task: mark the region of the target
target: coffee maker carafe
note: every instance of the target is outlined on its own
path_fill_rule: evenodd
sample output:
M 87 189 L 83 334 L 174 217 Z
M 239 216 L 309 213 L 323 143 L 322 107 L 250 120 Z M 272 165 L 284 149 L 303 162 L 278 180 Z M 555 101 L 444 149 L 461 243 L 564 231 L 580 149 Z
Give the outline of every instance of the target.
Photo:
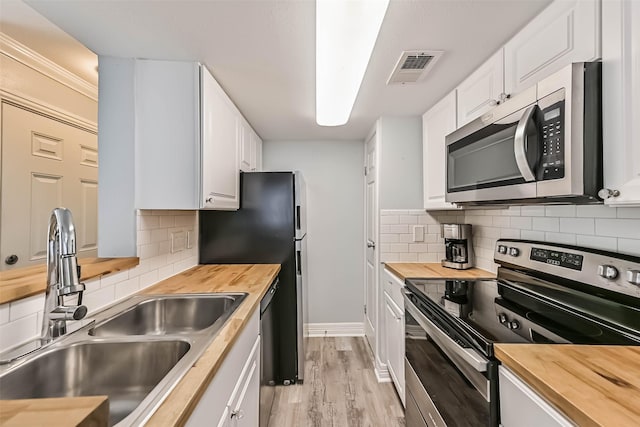
M 442 224 L 442 236 L 445 242 L 445 254 L 446 258 L 441 261 L 442 266 L 457 269 L 468 269 L 474 267 L 474 254 L 472 244 L 471 224 Z

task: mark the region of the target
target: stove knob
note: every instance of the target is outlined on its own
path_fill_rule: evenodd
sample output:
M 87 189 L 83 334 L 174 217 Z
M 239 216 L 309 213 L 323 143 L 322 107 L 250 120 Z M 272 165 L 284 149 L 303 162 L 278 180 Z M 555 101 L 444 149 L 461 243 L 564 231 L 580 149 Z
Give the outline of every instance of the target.
M 630 283 L 634 285 L 640 286 L 640 270 L 632 270 L 630 269 L 626 271 L 626 280 Z
M 516 320 L 514 320 L 509 323 L 509 329 L 516 330 L 520 328 L 520 325 L 518 321 Z
M 503 245 L 499 245 L 498 248 L 498 252 L 501 254 L 506 254 L 507 252 L 507 247 Z
M 501 324 L 503 324 L 507 323 L 508 319 L 506 315 L 507 314 L 502 313 L 498 315 L 498 318 Z
M 510 248 L 509 249 L 509 255 L 515 257 L 519 256 L 520 252 L 518 248 L 512 247 Z
M 617 278 L 618 276 L 618 271 L 614 266 L 610 265 L 599 265 L 598 268 L 598 275 L 609 280 L 613 280 Z

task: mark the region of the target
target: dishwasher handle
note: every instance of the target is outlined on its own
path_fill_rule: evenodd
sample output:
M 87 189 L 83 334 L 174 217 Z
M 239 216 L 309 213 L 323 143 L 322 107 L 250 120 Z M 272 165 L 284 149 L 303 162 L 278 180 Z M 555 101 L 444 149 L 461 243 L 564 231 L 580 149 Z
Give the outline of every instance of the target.
M 267 310 L 272 301 L 279 286 L 279 279 L 276 279 L 265 294 L 262 299 L 260 303 L 260 312 L 261 318 L 263 313 Z

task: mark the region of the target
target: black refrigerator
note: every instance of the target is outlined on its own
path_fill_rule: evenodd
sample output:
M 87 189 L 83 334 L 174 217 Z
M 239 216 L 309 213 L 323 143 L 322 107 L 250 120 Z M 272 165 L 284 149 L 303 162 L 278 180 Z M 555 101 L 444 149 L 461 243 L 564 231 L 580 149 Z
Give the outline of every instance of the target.
M 201 264 L 281 263 L 278 289 L 273 300 L 274 360 L 273 381 L 280 384 L 291 384 L 304 381 L 303 309 L 304 305 L 303 285 L 306 273 L 306 231 L 305 186 L 302 175 L 298 172 L 251 172 L 240 174 L 240 208 L 236 211 L 221 211 L 201 210 L 199 220 L 199 260 Z

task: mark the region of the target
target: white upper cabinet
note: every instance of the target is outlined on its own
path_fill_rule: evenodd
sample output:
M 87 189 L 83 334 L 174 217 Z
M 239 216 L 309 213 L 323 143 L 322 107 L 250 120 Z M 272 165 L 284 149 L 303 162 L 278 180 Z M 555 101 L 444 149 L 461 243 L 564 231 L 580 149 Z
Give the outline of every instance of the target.
M 252 156 L 252 161 L 253 169 L 251 170 L 258 171 L 262 171 L 262 139 L 254 132 L 252 132 L 251 135 L 252 140 L 251 144 Z
M 423 115 L 423 177 L 424 199 L 424 208 L 428 210 L 447 209 L 456 209 L 453 204 L 445 202 L 446 184 L 446 168 L 445 139 L 446 135 L 456 130 L 456 91 L 453 91 L 439 102 Z
M 601 5 L 599 0 L 557 0 L 552 3 L 529 23 L 505 45 L 505 93 L 513 95 L 527 88 L 572 62 L 589 61 L 599 59 L 601 55 L 600 42 L 600 9 Z
M 189 62 L 146 60 L 135 60 L 135 166 L 136 185 L 135 208 L 140 209 L 209 209 L 234 210 L 239 208 L 239 170 L 255 170 L 254 132 L 240 112 L 206 68 L 200 64 Z
M 602 4 L 602 20 L 603 42 L 602 51 L 603 67 L 603 151 L 604 185 L 610 195 L 604 202 L 609 206 L 640 206 L 640 116 L 640 1 L 608 0 Z
M 457 126 L 460 127 L 480 116 L 499 103 L 506 96 L 504 93 L 504 51 L 502 48 L 461 83 L 456 89 L 457 95 Z
M 232 210 L 239 208 L 239 181 L 238 152 L 241 141 L 238 127 L 242 116 L 206 68 L 201 66 L 201 130 L 202 164 L 201 208 Z
M 243 119 L 240 123 L 239 128 L 241 155 L 240 153 L 240 169 L 244 172 L 260 171 L 262 168 L 262 141 L 255 131 L 251 128 L 247 122 Z

